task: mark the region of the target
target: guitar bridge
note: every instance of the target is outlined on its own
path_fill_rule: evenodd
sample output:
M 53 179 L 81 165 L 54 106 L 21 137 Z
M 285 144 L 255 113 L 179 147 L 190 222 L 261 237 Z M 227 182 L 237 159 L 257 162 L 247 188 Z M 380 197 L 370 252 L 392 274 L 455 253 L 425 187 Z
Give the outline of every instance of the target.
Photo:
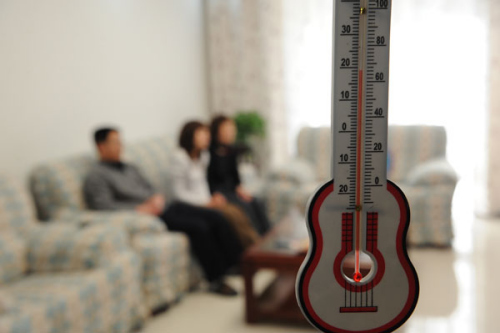
M 340 313 L 354 313 L 373 312 L 378 312 L 378 307 L 376 306 L 368 306 L 366 307 L 341 307 L 340 309 Z

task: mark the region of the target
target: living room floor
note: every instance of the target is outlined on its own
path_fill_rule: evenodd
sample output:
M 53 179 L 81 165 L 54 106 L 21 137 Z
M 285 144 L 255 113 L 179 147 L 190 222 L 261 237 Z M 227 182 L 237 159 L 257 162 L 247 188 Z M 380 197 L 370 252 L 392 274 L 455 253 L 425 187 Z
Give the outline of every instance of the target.
M 398 332 L 413 333 L 489 333 L 500 332 L 500 322 L 498 318 L 500 287 L 496 279 L 500 274 L 500 251 L 496 248 L 500 242 L 500 220 L 482 220 L 473 217 L 472 210 L 465 204 L 468 200 L 464 189 L 459 188 L 454 206 L 455 226 L 455 241 L 452 249 L 426 249 L 414 248 L 410 250 L 410 255 L 419 275 L 421 292 L 418 305 L 412 317 Z M 232 277 L 229 282 L 240 291 L 240 296 L 233 298 L 226 298 L 199 291 L 188 294 L 180 303 L 164 313 L 149 320 L 142 333 L 179 332 L 229 333 L 242 333 L 265 332 L 273 333 L 316 332 L 312 328 L 305 326 L 297 326 L 281 323 L 262 323 L 247 325 L 244 319 L 244 291 L 242 277 Z M 273 276 L 273 272 L 264 271 L 256 277 L 256 285 L 262 289 Z

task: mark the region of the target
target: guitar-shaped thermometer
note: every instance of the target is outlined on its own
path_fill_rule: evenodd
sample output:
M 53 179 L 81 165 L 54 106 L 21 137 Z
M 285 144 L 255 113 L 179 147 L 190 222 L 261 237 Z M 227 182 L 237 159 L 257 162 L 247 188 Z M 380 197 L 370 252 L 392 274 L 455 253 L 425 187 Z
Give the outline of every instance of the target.
M 320 331 L 340 333 L 365 332 L 391 332 L 398 328 L 410 317 L 417 303 L 419 291 L 418 277 L 406 251 L 406 238 L 410 215 L 408 203 L 402 191 L 387 178 L 388 89 L 390 26 L 391 0 L 335 0 L 334 27 L 332 145 L 334 154 L 332 161 L 333 180 L 321 186 L 309 201 L 307 212 L 307 223 L 311 245 L 297 277 L 296 292 L 299 305 L 307 320 Z

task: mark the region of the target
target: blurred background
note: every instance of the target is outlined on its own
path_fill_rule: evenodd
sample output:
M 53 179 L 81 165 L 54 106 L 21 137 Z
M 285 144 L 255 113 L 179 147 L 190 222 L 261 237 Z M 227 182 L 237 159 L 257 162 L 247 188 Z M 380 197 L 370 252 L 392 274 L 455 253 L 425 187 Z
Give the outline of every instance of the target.
M 214 115 L 222 113 L 232 116 L 252 110 L 265 120 L 265 135 L 259 142 L 256 177 L 264 177 L 269 172 L 280 169 L 299 154 L 298 136 L 303 128 L 330 127 L 331 107 L 332 0 L 108 0 L 70 1 L 0 0 L 0 170 L 25 184 L 34 166 L 73 155 L 92 152 L 91 131 L 104 123 L 121 128 L 127 143 L 162 135 L 175 137 L 183 123 L 192 119 L 208 120 Z M 458 176 L 457 188 L 453 194 L 452 219 L 453 238 L 451 248 L 414 248 L 411 253 L 423 282 L 420 306 L 406 327 L 406 332 L 499 332 L 500 327 L 495 318 L 499 288 L 494 286 L 497 273 L 500 205 L 500 10 L 496 0 L 396 0 L 392 5 L 389 124 L 394 125 L 442 126 L 446 133 L 446 158 Z M 171 329 L 190 331 L 195 330 L 195 314 L 206 313 L 200 318 L 226 323 L 206 332 L 270 332 L 311 331 L 306 327 L 244 326 L 242 300 L 220 305 L 239 309 L 233 314 L 210 313 L 200 305 L 214 301 L 202 294 L 199 299 L 187 301 L 151 322 L 147 332 Z M 440 299 L 435 299 L 436 290 L 442 292 Z

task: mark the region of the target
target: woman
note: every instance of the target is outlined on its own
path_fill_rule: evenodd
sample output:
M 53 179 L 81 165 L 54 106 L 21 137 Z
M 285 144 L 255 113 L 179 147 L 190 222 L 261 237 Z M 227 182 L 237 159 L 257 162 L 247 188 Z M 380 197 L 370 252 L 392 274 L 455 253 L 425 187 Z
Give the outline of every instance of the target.
M 179 143 L 180 147 L 173 155 L 172 167 L 173 183 L 173 194 L 176 199 L 182 202 L 205 209 L 208 212 L 220 214 L 225 217 L 235 230 L 243 247 L 247 248 L 253 244 L 259 239 L 259 235 L 253 229 L 247 217 L 238 207 L 228 203 L 225 197 L 219 193 L 215 193 L 211 196 L 206 176 L 210 157 L 207 150 L 210 144 L 210 134 L 208 127 L 197 121 L 193 121 L 186 124 L 181 131 Z
M 210 163 L 208 169 L 208 180 L 211 192 L 223 194 L 226 199 L 242 208 L 250 219 L 254 227 L 260 235 L 265 234 L 270 228 L 270 224 L 265 212 L 263 205 L 255 198 L 250 195 L 241 184 L 237 164 L 237 151 L 234 147 L 237 131 L 235 124 L 230 118 L 223 116 L 218 116 L 212 120 L 210 131 L 212 138 L 210 149 Z

